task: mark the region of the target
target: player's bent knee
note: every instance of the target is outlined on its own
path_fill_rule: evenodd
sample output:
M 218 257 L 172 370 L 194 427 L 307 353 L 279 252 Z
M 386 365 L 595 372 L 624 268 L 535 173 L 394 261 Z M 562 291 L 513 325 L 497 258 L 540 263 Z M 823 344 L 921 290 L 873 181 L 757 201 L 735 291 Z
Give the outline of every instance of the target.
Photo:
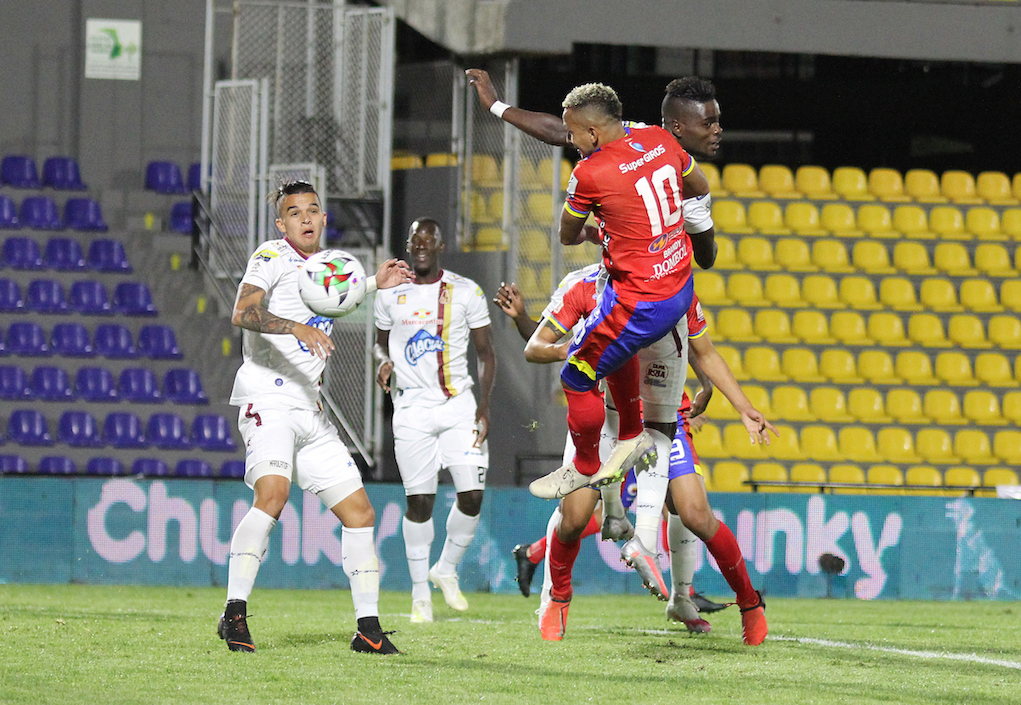
M 360 478 L 352 478 L 320 490 L 317 495 L 325 506 L 332 509 L 333 507 L 349 497 L 363 487 Z M 369 507 L 371 510 L 371 503 Z
M 254 466 L 247 472 L 254 490 L 254 506 L 264 512 L 274 517 L 278 518 L 290 496 L 290 465 L 278 461 L 265 461 Z
M 457 493 L 457 506 L 460 512 L 468 516 L 477 516 L 480 512 L 484 494 L 483 490 L 474 490 L 470 491 Z

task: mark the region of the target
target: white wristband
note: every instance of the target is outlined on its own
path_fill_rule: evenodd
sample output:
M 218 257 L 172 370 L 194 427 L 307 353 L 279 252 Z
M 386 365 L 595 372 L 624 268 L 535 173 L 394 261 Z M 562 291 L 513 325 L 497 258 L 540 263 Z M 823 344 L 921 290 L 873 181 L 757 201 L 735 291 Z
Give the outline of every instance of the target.
M 377 279 L 376 275 L 372 275 L 367 278 L 366 283 L 366 295 L 373 293 L 377 290 Z
M 511 106 L 501 101 L 497 100 L 490 107 L 490 112 L 497 117 L 502 119 L 504 112 Z

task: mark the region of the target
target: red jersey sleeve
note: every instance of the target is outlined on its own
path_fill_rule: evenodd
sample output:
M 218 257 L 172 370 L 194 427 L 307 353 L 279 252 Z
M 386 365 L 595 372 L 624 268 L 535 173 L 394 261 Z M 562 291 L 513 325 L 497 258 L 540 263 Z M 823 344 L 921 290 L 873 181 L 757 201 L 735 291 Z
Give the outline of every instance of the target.
M 707 323 L 699 301 L 697 295 L 693 294 L 692 303 L 687 313 L 688 331 L 688 335 L 689 339 L 699 337 L 705 333 L 707 329 Z

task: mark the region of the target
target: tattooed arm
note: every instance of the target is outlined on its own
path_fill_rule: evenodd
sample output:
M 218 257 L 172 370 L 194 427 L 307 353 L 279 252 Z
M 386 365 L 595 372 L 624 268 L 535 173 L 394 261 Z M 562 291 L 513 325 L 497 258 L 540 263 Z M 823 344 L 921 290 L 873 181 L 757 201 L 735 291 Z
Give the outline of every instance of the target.
M 290 334 L 306 345 L 311 354 L 315 354 L 324 359 L 330 355 L 335 346 L 329 337 L 319 329 L 291 320 L 282 318 L 270 312 L 265 301 L 266 291 L 250 283 L 242 283 L 239 288 L 231 319 L 233 325 L 256 332 L 267 334 Z

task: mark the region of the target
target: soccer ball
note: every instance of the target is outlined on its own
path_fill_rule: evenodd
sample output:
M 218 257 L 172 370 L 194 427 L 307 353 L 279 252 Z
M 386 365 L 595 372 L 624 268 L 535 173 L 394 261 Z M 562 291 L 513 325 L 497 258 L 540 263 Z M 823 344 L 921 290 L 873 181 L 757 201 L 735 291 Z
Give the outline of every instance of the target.
M 366 276 L 363 266 L 354 256 L 343 250 L 329 249 L 318 252 L 308 258 L 299 274 L 298 284 L 301 298 L 307 307 L 318 315 L 335 318 L 344 316 L 352 311 L 363 301 L 366 294 Z

